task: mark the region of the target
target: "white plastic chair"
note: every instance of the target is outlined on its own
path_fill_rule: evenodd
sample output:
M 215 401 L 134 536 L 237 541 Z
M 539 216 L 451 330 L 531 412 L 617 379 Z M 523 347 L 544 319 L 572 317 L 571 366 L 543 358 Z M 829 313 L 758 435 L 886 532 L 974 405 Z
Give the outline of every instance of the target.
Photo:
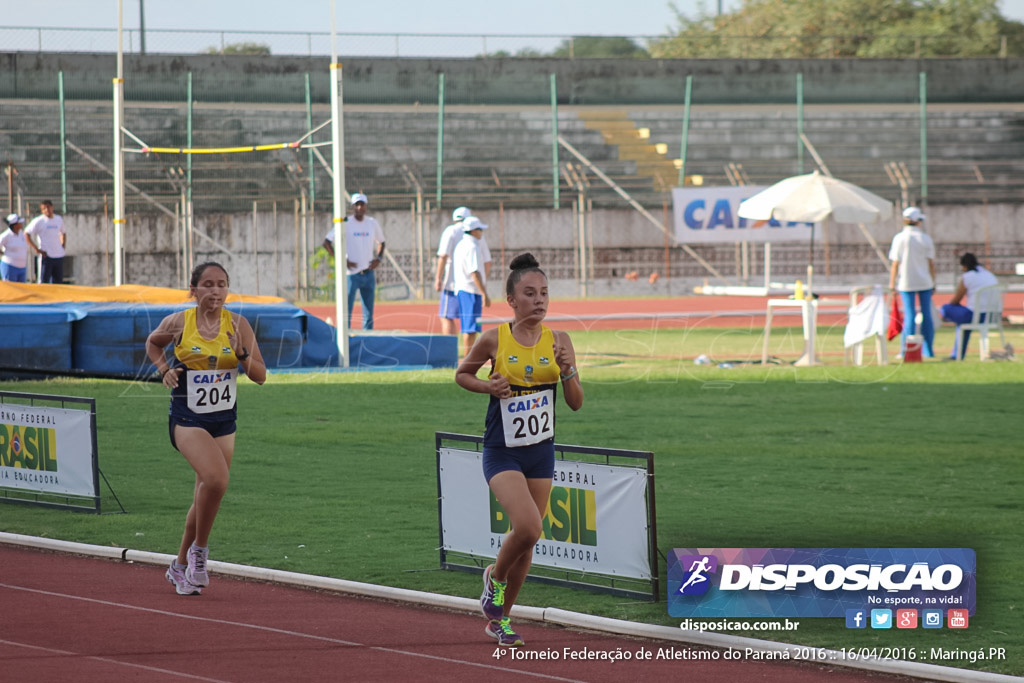
M 956 349 L 961 357 L 966 357 L 963 348 L 963 341 L 964 331 L 969 330 L 978 332 L 980 360 L 987 360 L 990 356 L 988 331 L 999 331 L 1001 344 L 1005 348 L 1006 341 L 1002 323 L 1003 299 L 1008 285 L 1002 284 L 996 284 L 979 289 L 975 294 L 972 321 L 958 326 L 956 338 Z M 984 321 L 980 320 L 984 315 Z

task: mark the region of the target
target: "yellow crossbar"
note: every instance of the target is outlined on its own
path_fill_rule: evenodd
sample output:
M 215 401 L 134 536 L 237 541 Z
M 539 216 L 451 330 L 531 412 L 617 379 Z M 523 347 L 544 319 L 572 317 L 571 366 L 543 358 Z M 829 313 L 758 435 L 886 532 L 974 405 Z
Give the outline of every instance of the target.
M 162 147 L 142 147 L 142 153 L 194 154 L 236 153 L 265 151 L 289 148 L 296 148 L 300 146 L 300 142 L 287 142 L 270 144 L 239 147 L 209 148 L 184 148 Z

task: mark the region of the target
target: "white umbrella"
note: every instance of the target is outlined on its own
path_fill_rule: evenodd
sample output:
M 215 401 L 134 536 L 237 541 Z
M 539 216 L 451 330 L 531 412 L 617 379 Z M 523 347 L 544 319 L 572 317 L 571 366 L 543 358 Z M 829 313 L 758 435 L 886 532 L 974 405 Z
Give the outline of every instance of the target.
M 740 217 L 757 220 L 769 220 L 773 218 L 780 221 L 805 222 L 818 222 L 830 216 L 839 223 L 870 223 L 888 218 L 892 215 L 893 204 L 885 199 L 853 184 L 815 172 L 809 174 L 787 178 L 773 185 L 741 203 L 738 212 Z
M 862 224 L 861 229 L 867 234 L 863 225 L 891 217 L 894 205 L 881 197 L 848 182 L 822 175 L 816 171 L 810 174 L 790 177 L 773 185 L 741 203 L 738 212 L 740 217 L 756 220 L 777 220 L 787 222 L 805 222 L 816 223 L 830 217 L 837 222 Z M 807 339 L 805 354 L 796 365 L 815 365 L 813 323 Z M 808 265 L 807 295 L 811 294 L 813 287 L 813 254 L 814 230 L 812 226 L 810 242 L 810 261 Z
M 893 211 L 893 203 L 851 183 L 815 172 L 809 174 L 791 177 L 778 182 L 741 203 L 738 210 L 739 217 L 756 220 L 776 220 L 788 222 L 818 222 L 830 217 L 836 222 L 861 224 L 861 230 L 868 234 L 863 224 L 889 218 Z M 814 231 L 812 227 L 810 241 L 811 261 L 808 271 L 809 281 L 813 271 L 813 251 Z

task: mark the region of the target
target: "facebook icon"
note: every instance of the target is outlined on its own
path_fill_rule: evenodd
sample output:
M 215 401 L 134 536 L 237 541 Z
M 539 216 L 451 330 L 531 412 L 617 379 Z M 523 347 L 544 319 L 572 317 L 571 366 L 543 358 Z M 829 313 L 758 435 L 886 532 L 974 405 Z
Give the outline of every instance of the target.
M 862 609 L 846 609 L 846 627 L 854 629 L 862 629 L 866 628 L 866 611 Z

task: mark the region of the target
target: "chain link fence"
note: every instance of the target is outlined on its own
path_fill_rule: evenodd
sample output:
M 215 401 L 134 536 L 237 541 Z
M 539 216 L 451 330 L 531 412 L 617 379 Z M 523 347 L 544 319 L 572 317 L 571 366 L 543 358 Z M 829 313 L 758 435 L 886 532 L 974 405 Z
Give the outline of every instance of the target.
M 871 35 L 741 35 L 718 33 L 694 38 L 661 35 L 603 36 L 597 38 L 629 40 L 640 50 L 661 58 L 671 45 L 672 55 L 699 58 L 828 58 L 851 55 L 888 58 L 955 57 L 963 55 L 1006 58 L 1022 56 L 1022 44 L 1012 36 L 993 36 L 986 54 L 978 54 L 977 38 L 961 34 L 900 35 L 899 40 L 877 41 Z M 510 56 L 527 58 L 553 55 L 579 59 L 576 41 L 595 38 L 554 34 L 515 35 L 511 34 L 435 34 L 338 32 L 337 37 L 338 54 L 350 57 L 453 58 Z M 326 30 L 301 32 L 174 29 L 124 29 L 124 51 L 128 54 L 269 54 L 280 56 L 322 57 L 331 55 L 330 33 Z M 0 27 L 0 43 L 5 51 L 110 53 L 117 52 L 117 29 L 50 27 Z M 859 48 L 871 44 L 870 55 L 859 55 Z

